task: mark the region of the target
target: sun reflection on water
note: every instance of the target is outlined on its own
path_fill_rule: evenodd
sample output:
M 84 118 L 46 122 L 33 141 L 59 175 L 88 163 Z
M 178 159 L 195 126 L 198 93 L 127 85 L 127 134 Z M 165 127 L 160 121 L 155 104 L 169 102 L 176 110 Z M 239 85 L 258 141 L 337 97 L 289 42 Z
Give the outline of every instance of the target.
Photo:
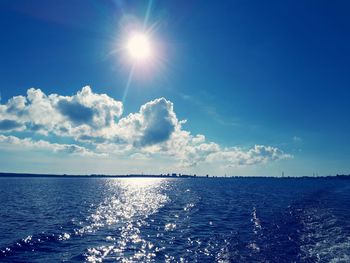
M 112 259 L 121 262 L 130 262 L 139 261 L 146 262 L 155 257 L 155 252 L 159 250 L 155 245 L 148 241 L 141 235 L 140 228 L 146 224 L 149 216 L 155 213 L 168 202 L 168 197 L 162 191 L 167 185 L 165 179 L 157 178 L 153 179 L 134 178 L 118 180 L 108 180 L 108 188 L 111 194 L 106 196 L 104 200 L 91 214 L 88 219 L 89 224 L 77 230 L 77 234 L 92 233 L 96 231 L 106 231 L 105 244 L 101 246 L 88 248 L 85 254 L 86 261 L 91 262 L 101 262 Z

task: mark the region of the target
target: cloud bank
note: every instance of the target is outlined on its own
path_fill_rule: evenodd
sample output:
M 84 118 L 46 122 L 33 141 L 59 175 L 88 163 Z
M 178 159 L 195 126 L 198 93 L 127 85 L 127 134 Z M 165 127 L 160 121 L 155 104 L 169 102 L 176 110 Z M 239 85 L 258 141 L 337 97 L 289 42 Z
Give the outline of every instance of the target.
M 88 85 L 72 96 L 64 96 L 57 94 L 51 94 L 47 95 L 39 89 L 30 88 L 25 96 L 16 96 L 11 98 L 4 104 L 0 104 L 0 147 L 24 147 L 28 149 L 34 148 L 64 154 L 74 154 L 86 156 L 99 156 L 117 159 L 121 156 L 131 158 L 144 158 L 148 159 L 167 158 L 184 167 L 193 167 L 202 163 L 211 163 L 226 167 L 249 166 L 290 158 L 292 156 L 273 146 L 256 145 L 248 149 L 244 149 L 237 147 L 224 147 L 214 142 L 208 142 L 203 134 L 194 135 L 183 128 L 186 121 L 177 119 L 173 103 L 165 98 L 159 98 L 148 102 L 141 106 L 138 112 L 133 113 L 123 116 L 123 104 L 105 94 L 94 93 Z M 60 144 L 61 138 L 72 141 L 72 144 Z
M 33 149 L 53 152 L 58 153 L 74 154 L 78 155 L 87 156 L 107 156 L 104 154 L 97 154 L 92 152 L 85 148 L 78 145 L 72 144 L 63 144 L 51 143 L 47 141 L 42 140 L 34 141 L 30 138 L 21 139 L 17 137 L 13 136 L 8 136 L 0 135 L 0 144 L 1 148 L 7 147 L 12 148 L 14 145 L 22 150 L 33 150 Z

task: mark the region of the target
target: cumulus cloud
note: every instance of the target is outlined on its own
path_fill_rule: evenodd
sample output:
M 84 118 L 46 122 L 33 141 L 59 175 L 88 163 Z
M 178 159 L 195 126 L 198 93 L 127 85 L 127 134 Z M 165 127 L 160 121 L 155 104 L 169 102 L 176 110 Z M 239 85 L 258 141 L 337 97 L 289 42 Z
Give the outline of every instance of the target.
M 4 122 L 2 127 L 9 129 L 11 125 L 14 128 L 25 126 L 28 130 L 32 130 L 44 134 L 52 133 L 58 135 L 71 136 L 77 138 L 81 136 L 100 137 L 109 137 L 117 117 L 118 118 L 122 115 L 123 109 L 122 103 L 113 99 L 105 94 L 99 94 L 93 93 L 90 87 L 86 86 L 72 96 L 63 96 L 56 94 L 45 95 L 40 89 L 31 88 L 27 92 L 27 96 L 17 96 L 12 98 L 5 104 L 0 106 L 0 121 Z M 5 120 L 13 121 L 11 123 Z M 17 125 L 13 122 L 16 121 Z
M 230 148 L 223 147 L 214 142 L 207 141 L 204 135 L 194 135 L 184 129 L 185 120 L 179 120 L 176 115 L 173 103 L 165 98 L 159 98 L 148 102 L 141 106 L 138 112 L 122 117 L 123 109 L 123 104 L 105 94 L 98 94 L 93 92 L 90 87 L 86 86 L 72 96 L 64 96 L 56 94 L 47 95 L 39 89 L 30 88 L 25 96 L 13 96 L 6 104 L 0 104 L 0 133 L 9 133 L 15 130 L 19 132 L 22 130 L 43 136 L 68 137 L 74 140 L 75 144 L 63 144 L 51 143 L 45 140 L 34 141 L 30 138 L 20 139 L 16 137 L 0 135 L 0 144 L 24 145 L 28 148 L 37 148 L 70 154 L 89 155 L 95 154 L 100 155 L 121 156 L 140 159 L 148 159 L 160 157 L 171 159 L 183 166 L 195 166 L 203 162 L 218 164 L 225 166 L 242 166 L 255 165 L 292 157 L 273 146 L 256 145 L 251 148 L 246 149 L 234 147 Z
M 163 98 L 159 98 L 142 105 L 139 112 L 131 114 L 119 121 L 117 127 L 118 136 L 128 142 L 138 147 L 153 145 L 167 141 L 178 126 L 180 125 L 174 112 L 173 107 L 173 103 Z
M 76 125 L 87 124 L 91 123 L 93 119 L 94 114 L 92 109 L 83 105 L 79 103 L 70 101 L 63 99 L 59 101 L 58 100 L 57 107 L 61 114 L 67 117 L 70 121 Z

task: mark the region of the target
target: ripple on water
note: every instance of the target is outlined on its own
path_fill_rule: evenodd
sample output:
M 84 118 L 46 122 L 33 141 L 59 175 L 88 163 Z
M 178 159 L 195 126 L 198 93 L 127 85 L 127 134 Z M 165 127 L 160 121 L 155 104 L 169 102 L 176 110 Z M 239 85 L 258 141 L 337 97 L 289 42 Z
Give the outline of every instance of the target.
M 330 186 L 330 181 L 286 180 L 250 180 L 196 179 L 192 180 L 152 179 L 91 179 L 85 180 L 51 179 L 44 181 L 30 180 L 26 183 L 21 181 L 11 184 L 17 187 L 23 183 L 23 188 L 14 195 L 11 191 L 12 187 L 0 185 L 0 200 L 15 200 L 10 202 L 3 202 L 0 212 L 0 218 L 7 218 L 0 223 L 0 262 L 153 262 L 294 262 L 350 262 L 350 233 L 349 217 L 350 187 L 344 190 L 345 182 L 337 182 Z M 9 229 L 16 229 L 15 233 L 10 233 Z M 23 198 L 15 198 L 22 194 Z
M 302 257 L 304 260 L 308 259 L 312 259 L 316 262 L 350 262 L 350 236 L 346 235 L 346 231 L 342 227 L 342 225 L 334 215 L 331 210 L 317 207 L 319 208 L 310 208 L 303 211 L 302 220 L 304 227 L 303 234 L 301 238 L 302 242 L 301 249 L 302 253 Z
M 91 223 L 77 231 L 80 233 L 96 231 L 102 228 L 109 227 L 108 234 L 105 239 L 108 243 L 107 245 L 88 248 L 85 254 L 87 262 L 100 262 L 104 259 L 115 259 L 121 262 L 128 262 L 139 261 L 146 262 L 151 260 L 155 255 L 156 248 L 154 244 L 141 236 L 141 227 L 147 224 L 147 218 L 154 213 L 155 213 L 168 201 L 168 197 L 162 193 L 162 180 L 157 179 L 153 181 L 151 180 L 134 180 L 118 182 L 118 186 L 122 190 L 119 194 L 106 198 L 91 215 L 88 220 Z M 114 230 L 116 234 L 113 238 L 110 234 Z

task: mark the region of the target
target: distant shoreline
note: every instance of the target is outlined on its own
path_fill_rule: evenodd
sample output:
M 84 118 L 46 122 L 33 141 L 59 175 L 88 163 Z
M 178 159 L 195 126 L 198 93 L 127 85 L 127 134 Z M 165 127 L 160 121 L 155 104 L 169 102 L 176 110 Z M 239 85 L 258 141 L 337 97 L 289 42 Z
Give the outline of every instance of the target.
M 224 179 L 345 179 L 350 180 L 350 175 L 339 175 L 339 174 L 332 176 L 271 176 L 208 176 L 210 175 L 202 176 L 182 174 L 157 174 L 159 175 L 146 174 L 148 175 L 142 174 L 112 175 L 98 174 L 82 175 L 74 174 L 76 175 L 68 174 L 45 174 L 23 173 L 10 173 L 0 172 L 0 177 L 25 178 L 37 177 L 38 178 L 175 178 L 182 179 L 180 178 L 205 179 L 213 179 L 217 178 Z

